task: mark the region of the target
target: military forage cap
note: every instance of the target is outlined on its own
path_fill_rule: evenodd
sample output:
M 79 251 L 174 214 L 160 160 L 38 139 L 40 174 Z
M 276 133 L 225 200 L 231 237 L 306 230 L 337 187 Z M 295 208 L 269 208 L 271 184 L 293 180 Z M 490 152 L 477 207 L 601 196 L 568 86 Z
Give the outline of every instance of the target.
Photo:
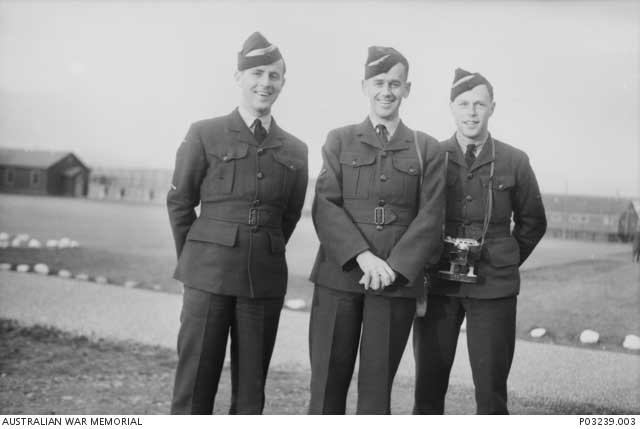
M 244 42 L 242 49 L 238 54 L 238 71 L 240 71 L 259 66 L 271 64 L 283 58 L 277 46 L 272 44 L 259 32 L 255 32 Z
M 493 99 L 493 88 L 490 82 L 485 77 L 478 73 L 472 73 L 457 67 L 455 74 L 450 96 L 450 101 L 452 101 L 460 94 L 470 90 L 479 85 L 486 85 L 490 95 Z
M 398 51 L 390 47 L 372 46 L 368 48 L 368 56 L 365 65 L 364 79 L 366 80 L 372 77 L 389 71 L 394 66 L 399 63 L 404 64 L 407 74 L 409 66 L 407 59 Z

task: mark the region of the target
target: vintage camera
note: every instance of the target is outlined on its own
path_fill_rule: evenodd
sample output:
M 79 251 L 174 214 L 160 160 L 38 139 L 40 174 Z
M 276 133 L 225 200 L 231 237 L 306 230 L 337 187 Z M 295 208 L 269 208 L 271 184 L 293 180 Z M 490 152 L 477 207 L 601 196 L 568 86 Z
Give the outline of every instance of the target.
M 445 254 L 447 257 L 450 265 L 448 271 L 442 270 L 437 272 L 438 278 L 466 283 L 478 283 L 478 278 L 476 274 L 474 265 L 478 258 L 480 248 L 480 244 L 477 240 L 466 238 L 453 238 L 449 236 L 444 238 L 445 246 Z

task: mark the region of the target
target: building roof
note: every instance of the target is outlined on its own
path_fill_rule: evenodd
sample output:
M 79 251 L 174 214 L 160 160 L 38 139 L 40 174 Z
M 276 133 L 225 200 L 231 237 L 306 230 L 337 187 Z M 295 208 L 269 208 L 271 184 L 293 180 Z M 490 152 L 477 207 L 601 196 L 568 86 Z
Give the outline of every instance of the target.
M 67 151 L 52 151 L 36 150 L 5 148 L 0 148 L 0 165 L 5 165 L 18 167 L 37 168 L 47 168 L 55 164 L 72 153 Z

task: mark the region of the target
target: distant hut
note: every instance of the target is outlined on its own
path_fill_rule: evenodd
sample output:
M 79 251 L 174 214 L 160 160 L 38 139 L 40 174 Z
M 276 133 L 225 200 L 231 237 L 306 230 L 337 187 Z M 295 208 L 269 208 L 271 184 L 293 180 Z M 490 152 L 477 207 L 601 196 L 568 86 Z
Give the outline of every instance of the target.
M 620 232 L 621 215 L 629 211 L 629 199 L 611 197 L 583 196 L 556 194 L 545 194 L 543 197 L 548 223 L 547 236 L 560 238 L 605 241 L 617 241 L 621 239 Z M 637 222 L 637 212 L 635 218 Z
M 50 195 L 80 197 L 87 195 L 90 170 L 77 156 L 70 152 L 32 150 L 0 148 L 0 192 L 36 195 Z
M 627 242 L 632 241 L 636 232 L 638 231 L 638 224 L 640 212 L 640 200 L 639 200 L 629 202 L 629 203 L 626 209 L 620 215 L 618 223 L 618 236 L 622 242 Z

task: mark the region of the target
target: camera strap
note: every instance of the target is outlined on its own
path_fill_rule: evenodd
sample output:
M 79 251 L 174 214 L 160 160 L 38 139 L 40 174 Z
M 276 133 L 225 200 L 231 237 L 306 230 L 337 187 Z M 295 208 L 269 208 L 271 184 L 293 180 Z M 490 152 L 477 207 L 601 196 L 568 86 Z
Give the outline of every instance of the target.
M 483 246 L 490 222 L 492 216 L 493 204 L 493 185 L 495 169 L 495 144 L 490 135 L 488 140 L 491 145 L 492 155 L 492 160 L 490 166 L 490 173 L 488 182 L 488 186 L 486 200 L 486 209 L 484 214 L 483 225 L 482 233 L 480 241 L 480 247 L 479 251 L 481 251 Z

